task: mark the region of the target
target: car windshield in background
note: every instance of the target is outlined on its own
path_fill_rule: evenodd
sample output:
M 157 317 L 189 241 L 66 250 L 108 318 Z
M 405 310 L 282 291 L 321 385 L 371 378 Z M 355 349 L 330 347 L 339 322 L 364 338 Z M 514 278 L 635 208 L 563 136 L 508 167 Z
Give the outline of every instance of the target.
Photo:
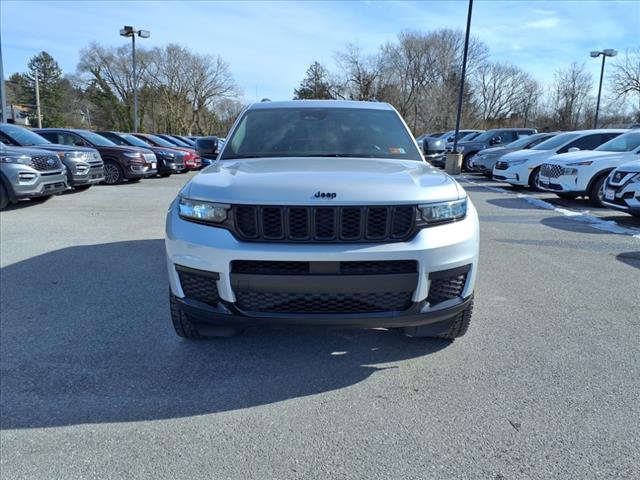
M 177 138 L 173 137 L 171 137 L 171 141 L 177 145 L 178 146 L 186 148 L 191 148 L 191 144 L 190 146 L 187 142 Z
M 110 140 L 100 135 L 93 132 L 83 130 L 79 133 L 82 137 L 95 145 L 102 146 L 116 146 L 116 144 Z
M 154 142 L 161 146 L 165 147 L 176 148 L 177 146 L 162 138 L 155 135 L 148 135 L 149 138 Z
M 43 137 L 25 128 L 7 124 L 5 124 L 0 127 L 1 131 L 15 142 L 23 146 L 27 146 L 48 144 L 52 143 Z
M 526 136 L 521 138 L 510 143 L 505 146 L 508 148 L 516 148 L 518 149 L 527 147 L 531 148 L 536 145 L 553 137 L 548 134 L 536 134 L 538 135 Z
M 423 161 L 411 136 L 395 111 L 383 110 L 340 108 L 278 108 L 247 110 L 225 145 L 221 159 L 243 158 L 312 156 L 317 157 L 354 157 L 395 159 Z
M 474 132 L 466 135 L 459 139 L 460 142 L 465 141 L 469 141 L 478 137 L 482 132 Z
M 473 139 L 475 141 L 481 141 L 479 142 L 487 141 L 491 139 L 498 134 L 494 131 L 487 131 L 482 133 Z
M 633 133 L 628 133 L 608 141 L 595 149 L 597 151 L 620 152 L 629 152 L 634 150 L 640 146 L 640 132 L 631 132 Z
M 544 151 L 548 150 L 552 150 L 561 146 L 577 138 L 582 134 L 579 133 L 564 133 L 558 135 L 539 144 L 532 148 L 532 150 L 542 150 Z
M 133 135 L 124 133 L 117 134 L 127 141 L 131 145 L 139 147 L 148 148 L 149 144 L 138 138 Z

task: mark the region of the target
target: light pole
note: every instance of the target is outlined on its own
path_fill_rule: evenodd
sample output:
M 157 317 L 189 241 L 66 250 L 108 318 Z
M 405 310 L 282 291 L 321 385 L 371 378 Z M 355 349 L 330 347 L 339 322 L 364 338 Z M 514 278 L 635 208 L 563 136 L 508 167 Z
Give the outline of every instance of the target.
M 598 119 L 602 87 L 604 71 L 606 57 L 614 57 L 617 55 L 617 51 L 614 49 L 607 49 L 600 51 L 592 51 L 590 54 L 591 57 L 596 58 L 602 55 L 602 62 L 598 92 L 594 123 L 594 129 L 596 129 L 598 124 Z
M 7 122 L 6 99 L 5 86 L 5 82 L 3 68 L 2 52 L 1 41 L 1 35 L 0 37 L 0 109 L 1 111 L 0 116 L 0 120 L 3 124 Z
M 138 131 L 139 124 L 138 119 L 138 109 L 137 86 L 136 58 L 135 43 L 135 39 L 136 35 L 142 38 L 150 38 L 150 31 L 146 30 L 138 30 L 131 26 L 124 26 L 124 28 L 120 30 L 120 35 L 124 37 L 131 37 L 132 41 L 132 61 L 133 83 L 134 106 L 133 109 L 133 130 Z

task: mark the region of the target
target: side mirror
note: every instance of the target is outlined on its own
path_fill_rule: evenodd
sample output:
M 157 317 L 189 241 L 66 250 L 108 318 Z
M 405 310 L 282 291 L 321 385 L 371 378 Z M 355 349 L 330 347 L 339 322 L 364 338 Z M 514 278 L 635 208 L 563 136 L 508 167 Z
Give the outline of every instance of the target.
M 498 145 L 502 143 L 502 141 L 501 137 L 495 137 L 491 139 L 491 145 Z
M 206 137 L 201 137 L 196 140 L 196 149 L 199 156 L 203 158 L 210 159 L 215 159 L 217 158 L 219 142 L 218 138 L 214 136 L 210 136 Z
M 567 150 L 569 152 L 575 152 L 580 151 L 580 148 L 576 147 L 572 147 Z

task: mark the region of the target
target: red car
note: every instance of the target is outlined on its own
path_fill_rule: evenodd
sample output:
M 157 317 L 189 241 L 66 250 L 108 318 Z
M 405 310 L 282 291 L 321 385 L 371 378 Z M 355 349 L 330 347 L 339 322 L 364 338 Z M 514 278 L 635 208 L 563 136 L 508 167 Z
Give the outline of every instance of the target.
M 143 133 L 131 133 L 133 135 L 149 144 L 153 146 L 176 150 L 184 152 L 188 155 L 185 158 L 185 170 L 196 170 L 202 168 L 202 160 L 195 150 L 176 146 L 165 140 L 155 135 Z

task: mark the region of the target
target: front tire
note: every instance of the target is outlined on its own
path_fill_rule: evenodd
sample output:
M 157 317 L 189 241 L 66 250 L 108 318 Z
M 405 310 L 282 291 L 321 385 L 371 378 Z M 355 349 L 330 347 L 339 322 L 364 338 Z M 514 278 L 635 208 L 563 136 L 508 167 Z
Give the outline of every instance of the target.
M 475 153 L 474 151 L 474 153 L 470 153 L 466 155 L 463 157 L 462 166 L 461 170 L 464 172 L 470 172 L 469 162 L 471 158 Z
M 0 210 L 3 210 L 7 208 L 10 203 L 10 201 L 8 193 L 3 183 L 0 180 Z
M 542 191 L 538 185 L 540 172 L 540 167 L 537 167 L 531 172 L 528 183 L 530 189 L 537 192 Z
M 473 298 L 466 308 L 447 321 L 449 326 L 445 332 L 434 330 L 434 325 L 429 325 L 414 327 L 408 327 L 403 329 L 403 332 L 407 335 L 413 337 L 428 337 L 452 340 L 464 336 L 470 326 L 473 309 Z
M 604 174 L 605 175 L 601 175 L 594 180 L 589 189 L 588 195 L 590 204 L 597 207 L 605 207 L 602 202 L 604 198 L 604 183 L 608 175 Z
M 104 162 L 104 173 L 105 177 L 103 182 L 108 185 L 114 185 L 121 184 L 124 179 L 124 173 L 118 162 L 108 160 Z

